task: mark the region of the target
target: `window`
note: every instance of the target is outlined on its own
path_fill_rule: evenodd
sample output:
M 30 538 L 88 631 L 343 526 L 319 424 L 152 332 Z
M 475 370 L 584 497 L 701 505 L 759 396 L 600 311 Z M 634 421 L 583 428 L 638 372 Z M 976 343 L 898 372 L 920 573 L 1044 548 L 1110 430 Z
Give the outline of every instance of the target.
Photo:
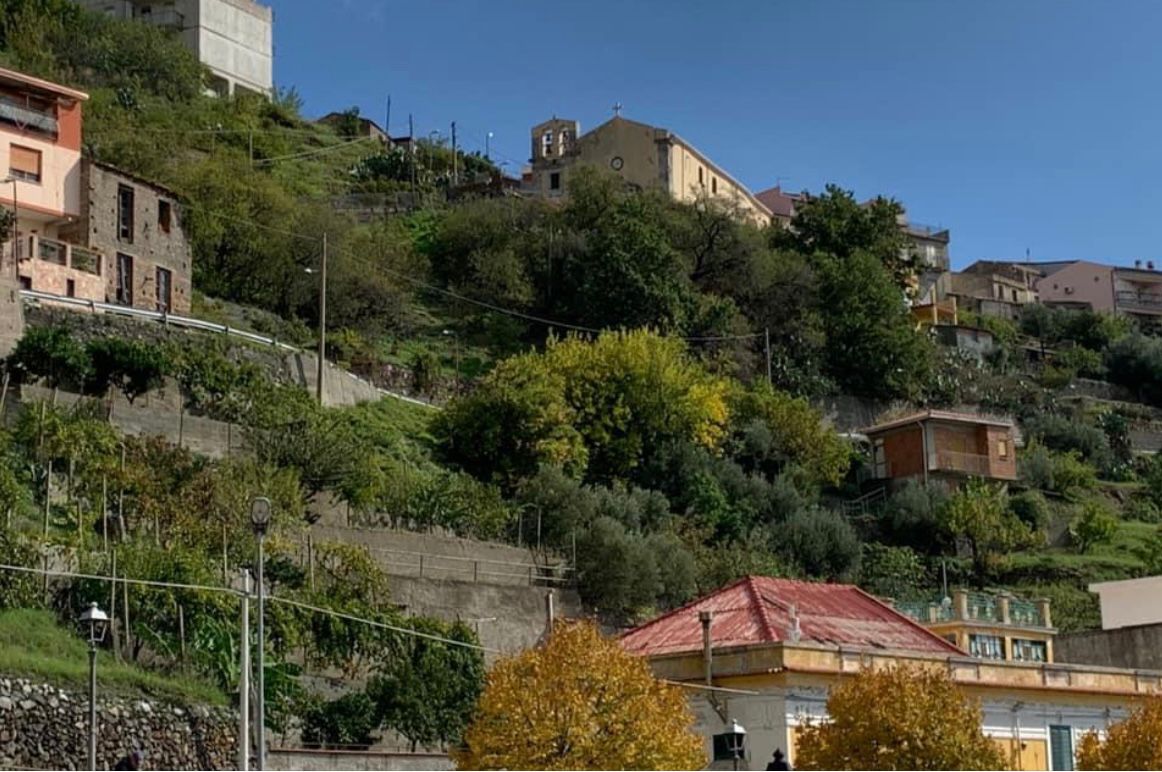
M 698 179 L 699 185 L 704 187 L 704 171 L 703 167 L 699 167 L 698 174 Z
M 156 270 L 156 294 L 157 310 L 163 312 L 169 312 L 172 308 L 172 274 L 170 270 L 159 267 Z
M 10 148 L 10 177 L 23 181 L 37 183 L 41 182 L 41 152 L 36 150 L 13 144 Z
M 1009 456 L 1009 442 L 1007 438 L 1002 438 L 998 440 L 997 445 L 998 457 L 1001 459 L 1007 459 Z
M 167 234 L 171 232 L 172 216 L 172 208 L 170 202 L 163 200 L 159 200 L 158 205 L 158 226 L 161 231 Z
M 1018 294 L 1017 290 L 1013 289 L 1011 291 L 1011 297 L 1013 302 L 1017 302 L 1018 298 Z
M 76 297 L 75 279 L 66 279 L 66 295 L 69 297 Z
M 1074 769 L 1072 730 L 1070 726 L 1054 725 L 1049 725 L 1050 753 L 1050 769 L 1055 771 L 1060 770 L 1069 772 Z
M 133 257 L 122 253 L 117 253 L 116 260 L 116 293 L 115 298 L 117 303 L 131 306 L 133 302 Z
M 1013 659 L 1018 661 L 1039 662 L 1045 662 L 1047 657 L 1047 647 L 1045 641 L 1039 641 L 1020 639 L 1012 639 L 1013 655 Z
M 561 186 L 560 181 L 560 172 L 554 172 L 550 174 L 550 190 L 559 190 Z
M 132 188 L 124 185 L 118 187 L 118 240 L 128 243 L 133 243 L 134 231 L 134 214 L 135 196 Z
M 549 130 L 542 135 L 542 156 L 550 156 L 551 154 L 553 142 L 553 132 Z
M 978 635 L 974 634 L 969 636 L 969 652 L 971 656 L 989 659 L 1004 659 L 1004 654 L 1003 638 L 992 635 Z
M 712 178 L 711 183 L 712 194 L 713 193 L 717 193 L 717 178 Z

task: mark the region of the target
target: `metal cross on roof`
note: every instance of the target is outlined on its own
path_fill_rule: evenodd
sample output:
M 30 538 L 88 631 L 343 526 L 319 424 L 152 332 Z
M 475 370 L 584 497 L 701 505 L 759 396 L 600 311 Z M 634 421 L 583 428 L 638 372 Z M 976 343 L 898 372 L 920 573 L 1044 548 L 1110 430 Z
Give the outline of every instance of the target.
M 615 117 L 620 115 L 620 111 L 624 108 L 620 102 L 616 102 L 613 106 L 613 110 Z

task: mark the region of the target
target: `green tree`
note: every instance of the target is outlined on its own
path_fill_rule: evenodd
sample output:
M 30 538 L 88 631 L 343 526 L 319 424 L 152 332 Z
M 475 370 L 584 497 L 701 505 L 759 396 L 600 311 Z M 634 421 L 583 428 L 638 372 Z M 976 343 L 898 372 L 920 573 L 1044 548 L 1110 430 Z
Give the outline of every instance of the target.
M 1028 527 L 1012 513 L 1005 490 L 1001 487 L 973 477 L 962 488 L 953 494 L 942 509 L 942 519 L 945 530 L 952 538 L 964 540 L 970 551 L 975 580 L 982 586 L 998 558 L 1012 549 L 1028 542 L 1031 537 Z
M 844 579 L 858 570 L 861 554 L 861 543 L 853 528 L 842 516 L 832 510 L 820 509 L 810 509 L 794 513 L 774 530 L 774 544 L 779 555 L 786 561 L 799 567 L 800 571 L 810 577 L 829 579 Z
M 91 362 L 85 349 L 68 330 L 62 327 L 30 327 L 18 342 L 8 361 L 9 365 L 18 373 L 35 378 L 44 378 L 50 388 L 56 389 L 67 381 L 83 386 L 91 371 Z
M 140 396 L 161 386 L 170 366 L 166 353 L 161 347 L 141 341 L 131 341 L 120 338 L 102 338 L 90 342 L 85 346 L 92 365 L 91 387 L 102 393 L 114 388 L 122 392 L 130 403 Z
M 429 746 L 456 744 L 470 720 L 484 683 L 484 661 L 479 650 L 406 635 L 394 645 L 388 655 L 377 667 L 377 675 L 370 680 L 367 691 L 375 705 L 375 713 L 383 724 L 397 731 L 411 741 L 413 749 L 418 745 Z M 415 618 L 408 624 L 415 631 L 473 645 L 479 643 L 472 631 L 463 623 L 450 624 L 423 618 Z
M 796 207 L 796 213 L 791 228 L 773 230 L 771 238 L 774 246 L 807 255 L 821 253 L 834 256 L 844 262 L 859 252 L 869 253 L 886 269 L 899 289 L 903 289 L 916 272 L 913 248 L 898 222 L 904 213 L 904 207 L 894 200 L 878 197 L 865 204 L 858 203 L 852 193 L 830 183 L 822 195 L 810 197 Z
M 1118 519 L 1108 508 L 1098 501 L 1091 499 L 1081 504 L 1081 511 L 1070 524 L 1070 537 L 1080 553 L 1087 553 L 1093 546 L 1109 542 L 1117 532 L 1118 526 Z

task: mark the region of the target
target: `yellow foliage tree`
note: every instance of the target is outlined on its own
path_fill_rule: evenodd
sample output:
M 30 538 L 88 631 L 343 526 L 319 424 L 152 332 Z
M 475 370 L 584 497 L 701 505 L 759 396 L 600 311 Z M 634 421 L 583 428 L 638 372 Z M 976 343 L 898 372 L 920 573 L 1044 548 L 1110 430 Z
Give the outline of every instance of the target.
M 827 701 L 828 721 L 805 728 L 796 747 L 796 766 L 800 769 L 854 770 L 925 769 L 934 770 L 990 770 L 1007 768 L 1000 747 L 982 733 L 980 706 L 966 698 L 946 673 L 934 671 L 899 667 L 877 670 L 865 670 L 832 689 Z
M 1153 696 L 1136 709 L 1129 717 L 1112 725 L 1108 730 L 1106 739 L 1103 743 L 1095 733 L 1091 732 L 1084 736 L 1078 746 L 1078 768 L 1085 770 L 1162 770 L 1162 696 Z
M 473 721 L 464 736 L 463 747 L 453 755 L 460 769 L 577 769 L 700 769 L 706 764 L 701 738 L 692 731 L 693 716 L 680 689 L 655 680 L 645 660 L 625 652 L 616 641 L 603 637 L 592 623 L 560 624 L 544 646 L 500 661 L 490 672 Z

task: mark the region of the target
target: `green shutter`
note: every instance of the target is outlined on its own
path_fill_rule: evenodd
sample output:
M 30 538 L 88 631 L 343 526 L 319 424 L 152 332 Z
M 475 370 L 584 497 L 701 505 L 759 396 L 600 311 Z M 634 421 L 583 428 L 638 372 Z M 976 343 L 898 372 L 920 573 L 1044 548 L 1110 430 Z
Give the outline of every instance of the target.
M 1073 757 L 1072 734 L 1071 727 L 1067 726 L 1051 725 L 1049 729 L 1051 766 L 1051 770 L 1060 770 L 1068 772 L 1074 770 Z

